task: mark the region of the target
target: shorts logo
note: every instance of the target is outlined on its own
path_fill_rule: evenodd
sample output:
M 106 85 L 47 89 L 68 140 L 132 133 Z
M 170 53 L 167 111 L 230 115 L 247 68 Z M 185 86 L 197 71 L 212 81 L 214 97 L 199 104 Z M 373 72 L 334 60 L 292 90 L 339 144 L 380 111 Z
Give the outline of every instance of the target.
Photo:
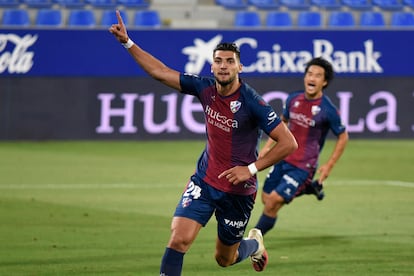
M 286 182 L 288 184 L 292 185 L 297 188 L 299 186 L 299 182 L 297 181 L 292 177 L 286 174 L 282 176 L 284 177 L 283 178 Z
M 285 194 L 289 196 L 291 195 L 291 189 L 290 188 L 286 188 L 284 191 Z
M 181 202 L 183 208 L 185 208 L 189 206 L 191 204 L 192 200 L 191 198 L 183 198 L 182 200 L 182 204 Z
M 233 221 L 228 219 L 224 219 L 224 221 L 226 225 L 234 227 L 238 229 L 240 228 L 244 228 L 246 225 L 248 221 L 249 220 L 241 221 Z

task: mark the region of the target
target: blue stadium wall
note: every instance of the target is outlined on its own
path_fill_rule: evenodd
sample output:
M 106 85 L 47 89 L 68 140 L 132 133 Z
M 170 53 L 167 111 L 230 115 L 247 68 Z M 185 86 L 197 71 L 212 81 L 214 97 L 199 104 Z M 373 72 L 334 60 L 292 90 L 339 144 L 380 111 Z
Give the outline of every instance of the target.
M 180 94 L 150 78 L 137 66 L 124 48 L 105 30 L 27 30 L 1 29 L 0 34 L 0 140 L 149 140 L 194 139 L 204 138 L 204 126 L 201 107 L 193 97 Z M 210 77 L 211 52 L 217 42 L 234 41 L 241 47 L 244 69 L 241 78 L 250 84 L 280 113 L 283 101 L 290 92 L 302 89 L 304 65 L 312 56 L 324 56 L 334 64 L 336 76 L 325 92 L 338 107 L 352 138 L 414 138 L 414 30 L 360 31 L 319 31 L 225 30 L 221 31 L 199 30 L 132 30 L 128 34 L 145 49 L 176 70 Z

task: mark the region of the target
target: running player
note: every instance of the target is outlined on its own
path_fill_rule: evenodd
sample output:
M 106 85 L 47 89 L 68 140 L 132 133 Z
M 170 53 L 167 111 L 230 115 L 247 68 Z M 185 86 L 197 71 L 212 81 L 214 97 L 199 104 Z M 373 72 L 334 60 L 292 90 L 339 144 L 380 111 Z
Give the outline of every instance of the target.
M 181 274 L 184 256 L 194 241 L 201 228 L 207 224 L 213 213 L 218 221 L 215 258 L 219 266 L 226 267 L 250 257 L 255 271 L 262 271 L 267 263 L 267 253 L 263 244 L 262 235 L 258 229 L 251 229 L 247 239 L 242 239 L 252 211 L 257 190 L 256 173 L 280 161 L 297 148 L 296 140 L 274 111 L 252 88 L 238 78 L 242 68 L 238 46 L 232 43 L 220 43 L 213 51 L 213 63 L 211 67 L 214 78 L 205 78 L 181 73 L 168 67 L 136 44 L 129 38 L 120 14 L 117 10 L 118 24 L 112 25 L 109 30 L 128 51 L 137 63 L 153 78 L 183 93 L 194 95 L 202 104 L 206 122 L 207 144 L 198 161 L 195 172 L 191 177 L 177 206 L 171 225 L 171 235 L 161 262 L 160 275 L 176 276 Z M 257 160 L 257 149 L 261 130 L 278 142 L 264 157 Z
M 287 98 L 281 118 L 286 123 L 298 142 L 298 149 L 282 161 L 272 167 L 264 183 L 262 197 L 264 207 L 263 212 L 255 227 L 260 229 L 263 235 L 275 226 L 279 211 L 285 204 L 289 204 L 295 196 L 299 196 L 303 194 L 315 194 L 318 200 L 322 200 L 324 195 L 322 183 L 329 175 L 333 167 L 344 151 L 348 140 L 348 135 L 345 127 L 342 123 L 337 109 L 323 92 L 333 78 L 334 74 L 332 66 L 329 62 L 322 58 L 314 58 L 306 66 L 304 78 L 304 86 L 305 90 L 290 94 Z M 318 168 L 319 178 L 312 182 L 318 166 L 318 159 L 330 129 L 337 138 L 336 144 L 329 160 Z M 267 155 L 276 143 L 270 137 L 259 154 L 259 158 Z

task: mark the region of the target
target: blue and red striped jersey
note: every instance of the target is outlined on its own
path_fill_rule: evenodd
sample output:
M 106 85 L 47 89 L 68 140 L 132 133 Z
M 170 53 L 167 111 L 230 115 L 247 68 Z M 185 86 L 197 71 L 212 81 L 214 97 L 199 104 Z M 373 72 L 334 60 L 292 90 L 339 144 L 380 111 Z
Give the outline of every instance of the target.
M 338 109 L 325 94 L 320 98 L 313 100 L 306 99 L 304 92 L 294 92 L 289 95 L 286 101 L 283 112 L 283 117 L 288 120 L 288 127 L 296 138 L 298 145 L 298 149 L 288 156 L 285 161 L 293 165 L 306 170 L 317 168 L 319 155 L 324 145 L 329 130 L 332 130 L 333 134 L 337 136 L 345 131 L 345 126 L 342 124 Z
M 219 95 L 216 89 L 214 78 L 206 78 L 193 75 L 181 74 L 180 81 L 182 93 L 193 95 L 199 99 L 203 108 L 206 126 L 207 144 L 198 161 L 196 172 L 205 182 L 219 190 L 233 194 L 246 195 L 253 194 L 257 189 L 257 181 L 256 176 L 252 177 L 245 183 L 237 185 L 233 185 L 225 178 L 218 179 L 218 175 L 224 171 L 238 165 L 245 166 L 257 160 L 258 149 L 262 131 L 268 134 L 282 122 L 271 106 L 252 88 L 247 84 L 242 81 L 240 88 L 234 94 L 224 97 Z

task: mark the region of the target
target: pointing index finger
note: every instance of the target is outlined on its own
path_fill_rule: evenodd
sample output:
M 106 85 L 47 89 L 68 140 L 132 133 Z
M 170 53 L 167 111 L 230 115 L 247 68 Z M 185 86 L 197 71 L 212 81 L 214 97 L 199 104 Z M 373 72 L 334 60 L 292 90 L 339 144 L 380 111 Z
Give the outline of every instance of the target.
M 124 25 L 121 15 L 119 10 L 116 10 L 116 15 L 118 20 L 118 24 L 122 26 Z

